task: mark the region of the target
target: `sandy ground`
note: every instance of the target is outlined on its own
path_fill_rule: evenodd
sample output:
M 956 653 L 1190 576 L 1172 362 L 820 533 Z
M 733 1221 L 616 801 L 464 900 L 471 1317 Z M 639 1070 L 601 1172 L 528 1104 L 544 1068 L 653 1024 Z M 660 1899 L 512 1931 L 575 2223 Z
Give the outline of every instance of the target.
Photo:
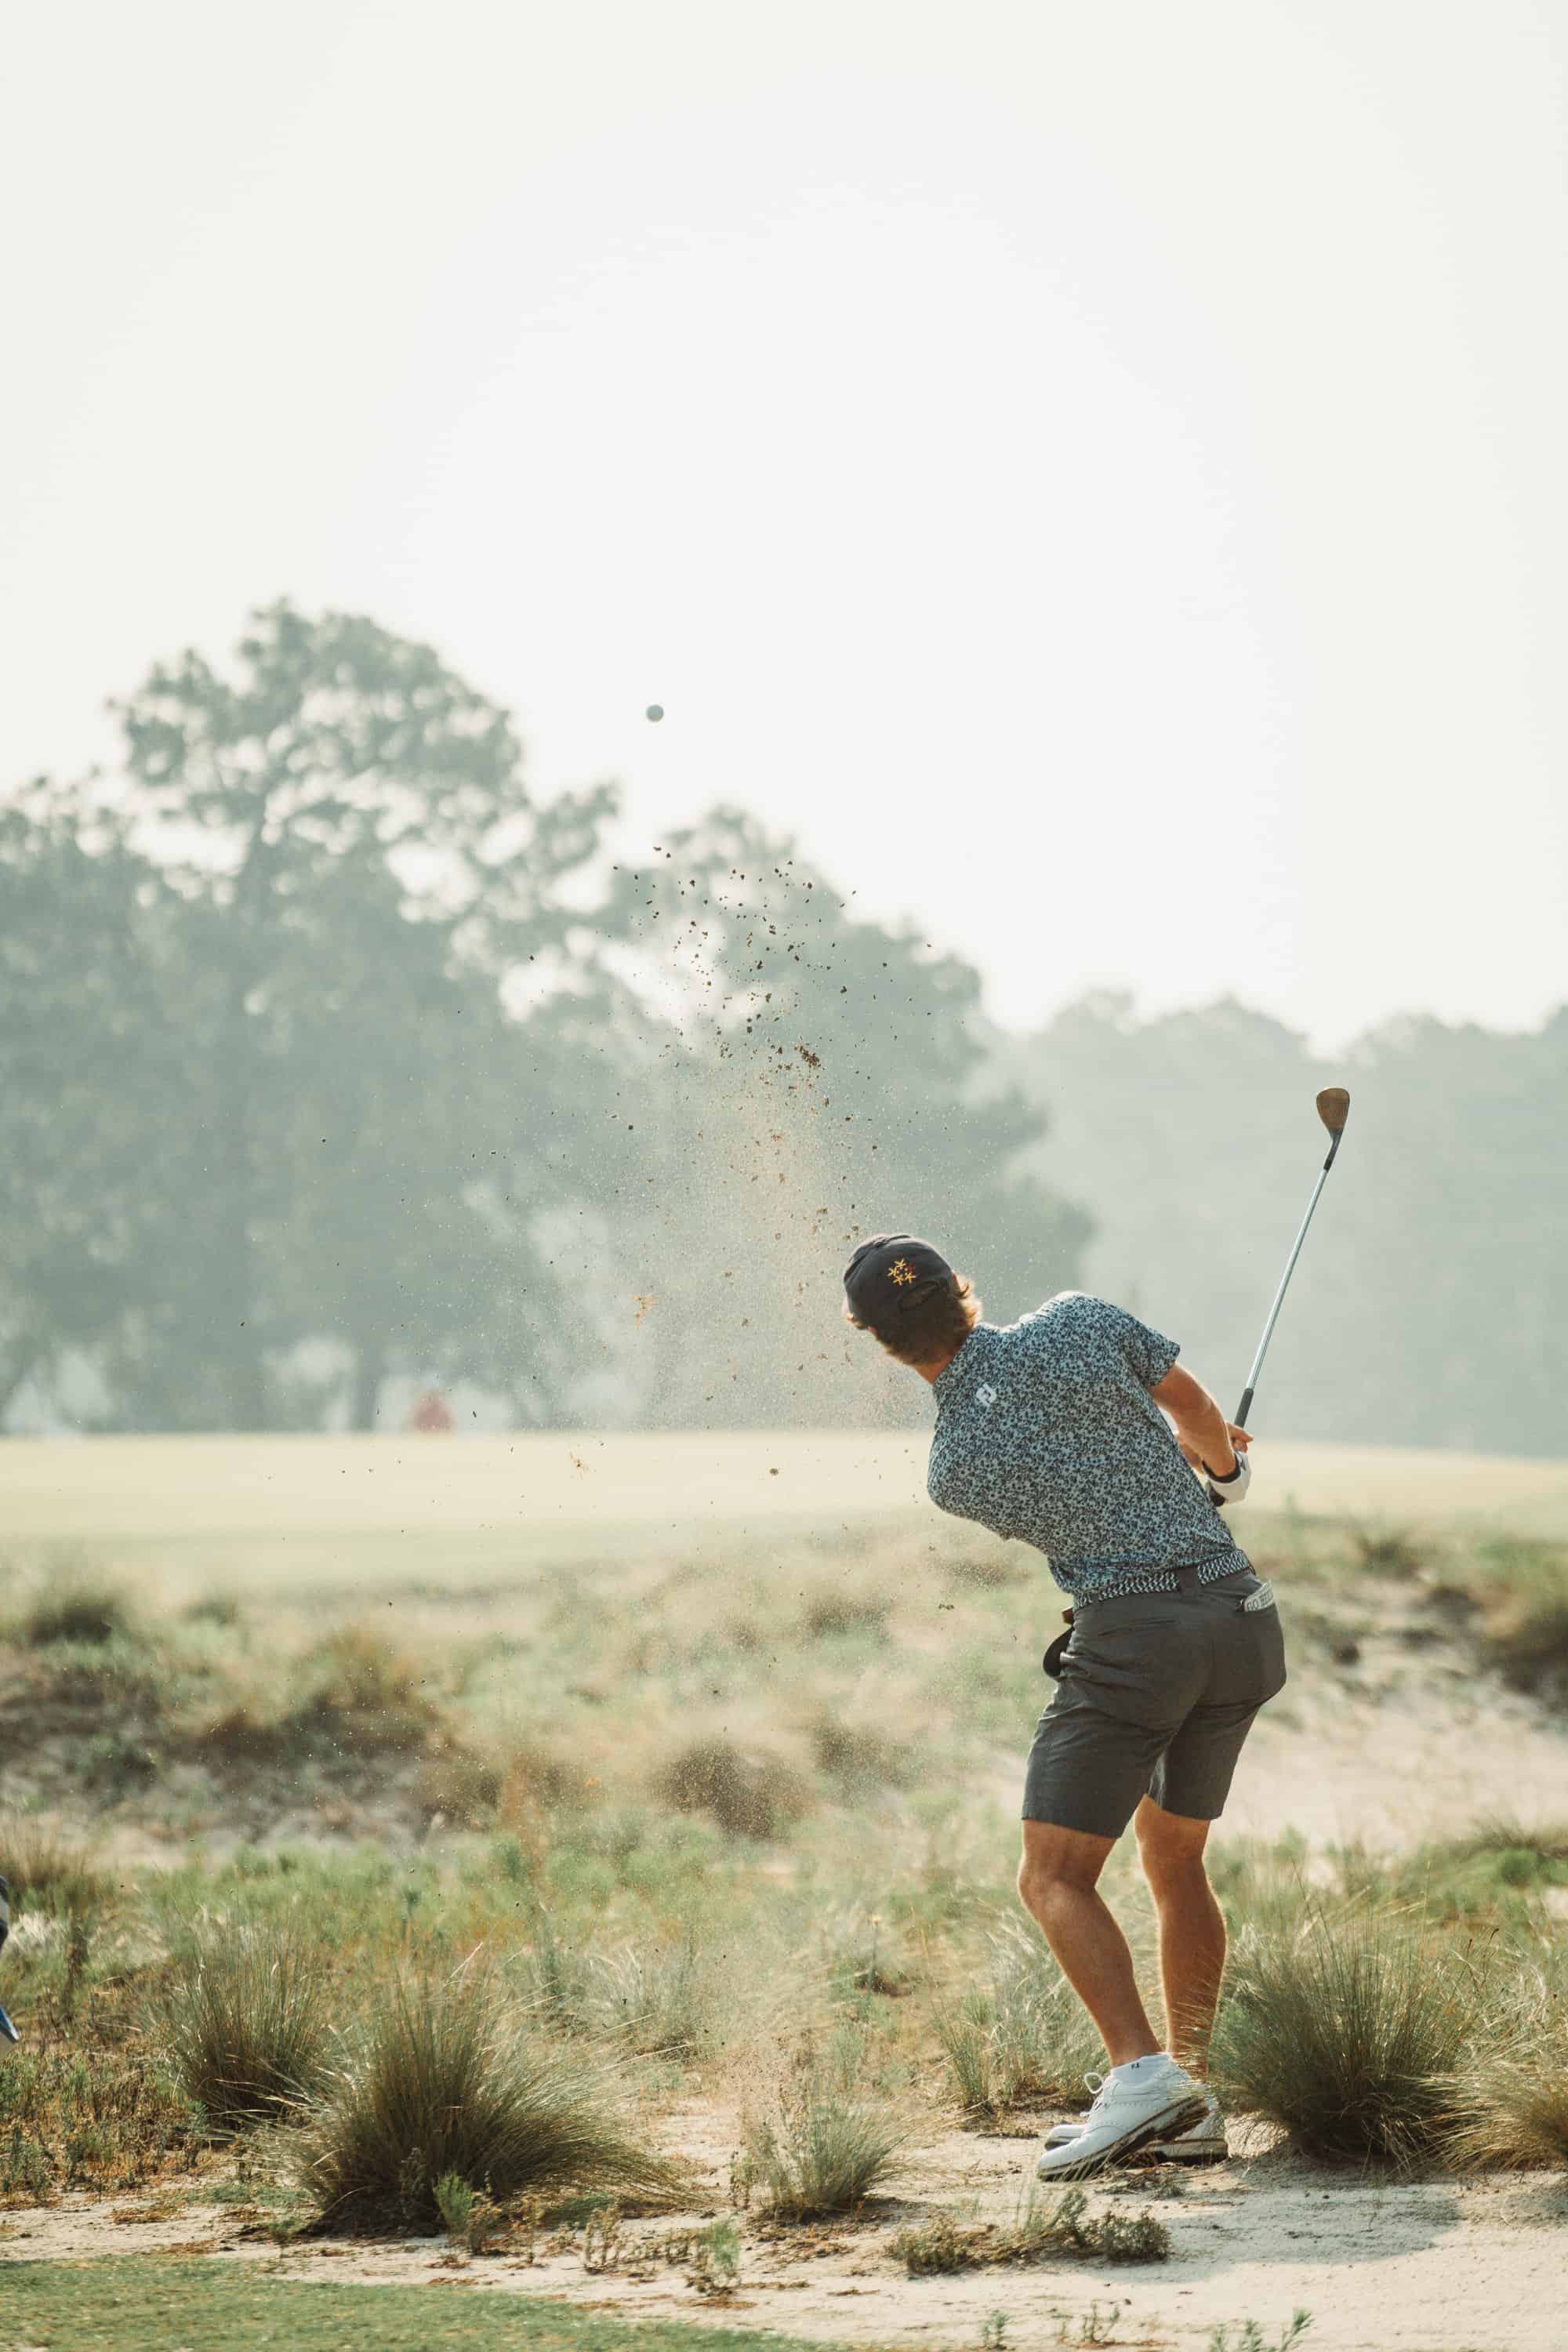
M 1194 2178 L 1183 2198 L 1151 2197 L 1156 2177 L 1129 2174 L 1094 2202 L 1154 2211 L 1173 2233 L 1173 2255 L 1158 2264 L 1114 2267 L 1079 2261 L 911 2280 L 889 2249 L 893 2232 L 943 2208 L 1001 2222 L 1012 2217 L 1033 2157 L 1033 2141 L 952 2132 L 912 2153 L 875 2210 L 859 2222 L 773 2231 L 747 2220 L 740 2286 L 727 2300 L 704 2299 L 660 2251 L 664 2240 L 728 2211 L 721 2192 L 732 2136 L 723 2116 L 690 2110 L 678 2121 L 675 2141 L 707 2168 L 712 2198 L 698 2213 L 627 2222 L 612 2269 L 588 2272 L 579 2244 L 554 2247 L 542 2235 L 532 2262 L 516 2246 L 469 2262 L 436 2239 L 373 2245 L 321 2239 L 279 2252 L 243 2212 L 147 2197 L 110 2203 L 77 2199 L 0 2221 L 0 2277 L 5 2262 L 164 2250 L 225 2261 L 261 2261 L 287 2278 L 437 2283 L 469 2292 L 499 2287 L 627 2315 L 689 2318 L 877 2345 L 976 2347 L 990 2314 L 1006 2314 L 1006 2343 L 1026 2347 L 1094 2341 L 1129 2348 L 1205 2347 L 1215 2326 L 1256 2320 L 1273 2345 L 1297 2308 L 1312 2314 L 1308 2352 L 1560 2352 L 1568 2338 L 1568 2184 L 1538 2176 L 1504 2176 L 1459 2186 L 1449 2180 L 1374 2181 L 1315 2169 L 1253 2136 L 1255 2152 Z M 1085 2338 L 1085 2320 L 1098 2305 L 1097 2330 Z

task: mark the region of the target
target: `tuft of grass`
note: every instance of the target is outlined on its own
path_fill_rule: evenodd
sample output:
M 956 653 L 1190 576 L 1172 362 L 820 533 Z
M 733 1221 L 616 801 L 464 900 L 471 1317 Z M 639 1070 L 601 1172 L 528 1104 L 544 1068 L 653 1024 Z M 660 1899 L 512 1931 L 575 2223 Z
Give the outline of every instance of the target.
M 839 1783 L 847 1797 L 864 1797 L 883 1787 L 905 1787 L 915 1776 L 915 1756 L 909 1745 L 870 1727 L 850 1725 L 836 1715 L 824 1712 L 812 1723 L 809 1735 L 816 1769 Z
M 871 2097 L 861 2080 L 864 2047 L 854 2034 L 839 2033 L 825 2058 L 806 2048 L 792 2078 L 781 2088 L 772 2113 L 748 2116 L 743 2127 L 745 2177 L 774 2215 L 791 2221 L 857 2210 L 882 2180 L 908 2136 L 907 2127 L 881 2098 Z
M 801 1623 L 805 1637 L 813 1641 L 862 1633 L 885 1634 L 893 1606 L 890 1597 L 832 1585 L 805 1595 Z
M 1038 1937 L 1032 1930 L 1011 1924 L 992 1937 L 988 1981 L 968 1988 L 953 2004 L 938 2007 L 934 2024 L 956 2097 L 966 2116 L 975 2120 L 994 2119 L 1019 2107 L 1077 2095 L 1086 2072 L 1106 2062 L 1100 2040 Z
M 1304 2151 L 1324 2158 L 1406 2165 L 1440 2152 L 1453 2116 L 1452 2077 L 1466 2063 L 1481 2009 L 1479 1975 L 1462 1948 L 1438 1943 L 1407 1915 L 1355 1905 L 1333 1915 L 1310 1903 L 1298 1929 L 1240 1938 L 1211 2049 L 1211 2074 L 1230 2103 L 1281 2124 Z
M 441 2220 L 436 2188 L 448 2174 L 480 2188 L 498 2206 L 527 2190 L 567 2188 L 609 2189 L 641 2200 L 664 2200 L 677 2189 L 676 2168 L 631 2135 L 609 2109 L 615 2083 L 605 2068 L 539 2036 L 522 2037 L 508 2022 L 498 1989 L 488 1974 L 469 1967 L 443 1979 L 408 1974 L 391 1984 L 356 2055 L 340 2073 L 315 2110 L 300 2161 L 300 2179 L 322 2218 L 337 2228 L 434 2231 Z
M 1418 1573 L 1424 1563 L 1424 1549 L 1413 1533 L 1405 1529 L 1357 1524 L 1352 1521 L 1348 1525 L 1347 1532 L 1355 1564 L 1364 1573 L 1395 1579 L 1410 1579 Z
M 493 1823 L 504 1782 L 500 1767 L 455 1742 L 423 1760 L 414 1784 L 414 1802 L 427 1824 L 479 1830 Z
M 254 1925 L 229 1933 L 187 1958 L 162 2000 L 162 2019 L 178 2078 L 216 2132 L 231 2133 L 263 2121 L 289 2119 L 325 2079 L 331 2042 L 328 2000 L 331 1978 L 326 1950 Z
M 1026 2265 L 1074 2255 L 1121 2264 L 1164 2260 L 1172 2249 L 1169 2232 L 1152 2215 L 1088 2214 L 1088 2197 L 1081 2189 L 1067 2189 L 1051 2203 L 1041 2202 L 1032 2185 L 1016 2220 L 1007 2224 L 969 2222 L 952 2212 L 938 2213 L 925 2223 L 901 2231 L 891 2240 L 890 2250 L 910 2276 L 945 2273 L 1000 2264 Z
M 1547 1977 L 1535 1976 L 1515 1990 L 1511 2016 L 1495 2040 L 1456 2075 L 1453 2089 L 1457 2118 L 1451 2138 L 1451 2153 L 1459 2164 L 1476 2169 L 1535 2168 L 1568 2169 L 1568 1998 Z
M 120 1893 L 116 1880 L 102 1866 L 93 1848 L 72 1840 L 54 1825 L 25 1813 L 12 1813 L 0 1832 L 0 1873 L 8 1882 L 13 1916 L 37 1915 L 63 1919 L 99 1919 L 113 1909 Z
M 28 1647 L 44 1648 L 65 1643 L 94 1648 L 132 1635 L 135 1624 L 124 1595 L 116 1585 L 85 1570 L 68 1572 L 41 1590 L 24 1612 L 17 1630 L 20 1640 Z
M 1281 2326 L 1278 2337 L 1270 2341 L 1260 2323 L 1249 2317 L 1238 2323 L 1216 2326 L 1210 2333 L 1205 2352 L 1293 2352 L 1312 2324 L 1310 2312 L 1298 2307 L 1289 2322 Z
M 667 1803 L 681 1812 L 707 1811 L 724 1831 L 759 1840 L 774 1839 L 809 1809 L 810 1794 L 800 1775 L 779 1756 L 745 1753 L 726 1738 L 716 1737 L 691 1742 L 671 1759 L 658 1777 L 658 1789 Z
M 426 1694 L 417 1662 L 400 1654 L 382 1637 L 365 1629 L 351 1627 L 333 1633 L 300 1664 L 295 1700 L 282 1708 L 242 1697 L 223 1709 L 196 1735 L 193 1745 L 210 1759 L 231 1766 L 276 1764 L 297 1766 L 302 1757 L 325 1765 L 392 1756 L 438 1753 L 449 1744 L 442 1713 Z

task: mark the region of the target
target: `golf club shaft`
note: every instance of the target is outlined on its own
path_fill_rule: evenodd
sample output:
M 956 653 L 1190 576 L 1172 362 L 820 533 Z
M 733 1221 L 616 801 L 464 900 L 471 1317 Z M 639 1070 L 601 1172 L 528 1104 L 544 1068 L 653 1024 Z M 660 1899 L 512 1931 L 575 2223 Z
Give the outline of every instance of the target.
M 1279 1285 L 1254 1357 L 1244 1391 L 1234 1418 L 1234 1425 L 1245 1428 L 1254 1399 L 1257 1381 L 1293 1272 L 1339 1146 L 1341 1135 L 1335 1134 L 1317 1181 Z

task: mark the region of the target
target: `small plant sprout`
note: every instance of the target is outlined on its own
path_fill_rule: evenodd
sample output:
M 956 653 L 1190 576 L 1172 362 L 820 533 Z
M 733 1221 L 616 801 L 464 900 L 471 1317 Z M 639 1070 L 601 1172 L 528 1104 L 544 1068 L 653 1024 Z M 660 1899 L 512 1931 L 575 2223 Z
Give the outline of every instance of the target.
M 981 2341 L 984 2352 L 1004 2352 L 1007 2342 L 1008 2315 L 1001 2309 L 994 2309 L 987 2317 L 983 2326 Z
M 1217 2326 L 1209 2336 L 1207 2352 L 1292 2352 L 1311 2326 L 1311 2315 L 1305 2308 L 1298 2308 L 1288 2324 L 1282 2326 L 1278 2338 L 1270 2338 L 1258 2322 L 1249 2317 L 1233 2326 L 1229 2325 Z

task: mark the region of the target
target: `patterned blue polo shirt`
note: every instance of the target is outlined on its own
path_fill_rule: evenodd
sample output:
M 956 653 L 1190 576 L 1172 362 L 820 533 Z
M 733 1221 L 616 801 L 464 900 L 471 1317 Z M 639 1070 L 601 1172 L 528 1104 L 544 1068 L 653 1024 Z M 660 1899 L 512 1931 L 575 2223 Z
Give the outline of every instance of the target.
M 1125 1310 L 1085 1294 L 1067 1291 L 1008 1328 L 980 1323 L 933 1384 L 937 1415 L 928 1469 L 928 1493 L 940 1508 L 1041 1549 L 1058 1584 L 1077 1600 L 1180 1589 L 1172 1569 L 1192 1563 L 1206 1583 L 1248 1564 L 1181 1454 L 1169 1424 L 1149 1393 L 1175 1363 L 1180 1349 Z

